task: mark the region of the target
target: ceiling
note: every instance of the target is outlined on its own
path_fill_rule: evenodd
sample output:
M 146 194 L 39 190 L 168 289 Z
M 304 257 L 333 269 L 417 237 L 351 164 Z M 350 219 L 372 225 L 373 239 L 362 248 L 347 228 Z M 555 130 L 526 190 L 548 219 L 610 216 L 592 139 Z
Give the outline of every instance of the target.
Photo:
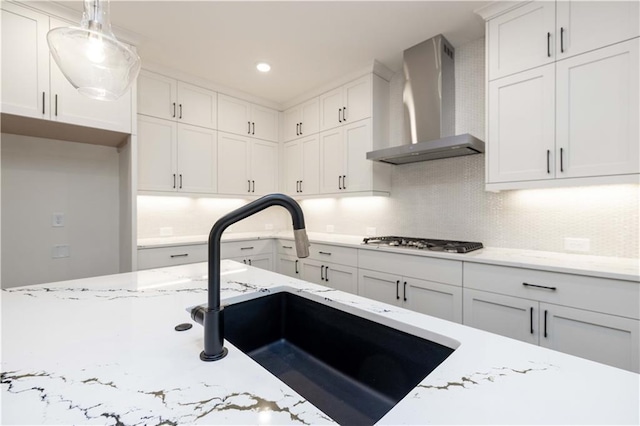
M 139 35 L 138 50 L 143 62 L 152 62 L 281 104 L 340 77 L 370 65 L 374 58 L 394 71 L 401 69 L 402 51 L 440 32 L 456 47 L 483 36 L 484 32 L 483 20 L 472 11 L 490 2 L 484 1 L 322 1 L 260 1 L 256 2 L 234 1 L 111 1 L 112 25 Z M 254 64 L 264 60 L 272 65 L 271 72 L 264 74 L 257 71 Z M 80 1 L 56 2 L 77 10 L 83 9 Z

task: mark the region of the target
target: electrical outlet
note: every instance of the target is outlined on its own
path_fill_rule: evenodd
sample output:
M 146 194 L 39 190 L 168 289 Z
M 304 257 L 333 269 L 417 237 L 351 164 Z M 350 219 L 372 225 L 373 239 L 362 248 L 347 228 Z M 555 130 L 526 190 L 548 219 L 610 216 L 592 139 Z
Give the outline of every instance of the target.
M 171 227 L 161 227 L 160 230 L 160 235 L 164 237 L 172 236 L 173 234 L 173 228 Z
M 64 227 L 64 213 L 56 213 L 55 211 L 52 215 L 52 227 Z
M 265 230 L 273 230 L 273 224 L 265 224 Z
M 334 225 L 326 225 L 326 232 L 329 233 L 333 233 L 334 231 Z
M 569 251 L 582 252 L 590 252 L 590 239 L 584 238 L 564 238 L 564 246 L 565 250 Z
M 70 257 L 70 246 L 68 245 L 54 245 L 52 251 L 52 258 L 56 259 L 59 258 L 66 258 Z
M 367 227 L 366 230 L 366 235 L 369 236 L 375 236 L 377 234 L 376 229 L 375 227 Z

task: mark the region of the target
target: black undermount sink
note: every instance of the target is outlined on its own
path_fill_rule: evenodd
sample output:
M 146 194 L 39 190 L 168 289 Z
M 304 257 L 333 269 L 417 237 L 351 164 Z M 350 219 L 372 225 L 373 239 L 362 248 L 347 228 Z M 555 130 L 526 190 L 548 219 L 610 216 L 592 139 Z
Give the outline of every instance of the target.
M 358 425 L 373 424 L 379 420 L 433 370 L 453 352 L 451 348 L 394 329 L 290 293 L 282 292 L 231 305 L 224 307 L 224 335 L 226 339 L 292 388 L 311 403 L 342 425 Z

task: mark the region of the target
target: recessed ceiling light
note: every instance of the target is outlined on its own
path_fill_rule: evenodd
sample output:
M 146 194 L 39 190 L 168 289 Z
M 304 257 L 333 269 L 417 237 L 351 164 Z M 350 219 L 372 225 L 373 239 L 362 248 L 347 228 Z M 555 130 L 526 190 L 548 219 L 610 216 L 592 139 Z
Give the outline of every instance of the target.
M 264 62 L 261 62 L 256 65 L 257 70 L 265 73 L 270 71 L 271 67 L 268 63 Z

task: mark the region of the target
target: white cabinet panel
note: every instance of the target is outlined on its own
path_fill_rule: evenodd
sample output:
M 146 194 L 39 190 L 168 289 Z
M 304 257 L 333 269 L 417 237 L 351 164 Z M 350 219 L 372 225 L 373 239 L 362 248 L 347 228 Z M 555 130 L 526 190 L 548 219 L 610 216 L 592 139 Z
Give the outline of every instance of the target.
M 408 309 L 458 323 L 462 323 L 462 288 L 457 286 L 448 285 L 412 278 L 403 277 L 402 284 L 404 306 Z
M 207 261 L 208 253 L 208 248 L 207 244 L 192 244 L 183 246 L 150 248 L 138 249 L 138 270 L 172 266 L 184 264 L 202 262 Z
M 370 120 L 362 120 L 343 127 L 343 140 L 346 157 L 345 159 L 346 167 L 343 175 L 342 189 L 352 192 L 370 190 L 372 187 L 372 180 L 373 162 L 366 159 L 366 154 L 371 148 L 371 129 Z
M 554 176 L 554 158 L 555 137 L 554 130 L 555 116 L 554 93 L 555 88 L 554 73 L 554 64 L 545 66 L 489 82 L 489 133 L 490 147 L 488 151 L 489 183 L 549 179 Z
M 488 22 L 488 51 L 489 80 L 492 80 L 542 65 L 552 63 L 555 59 L 555 2 L 547 1 L 534 1 L 497 17 Z
M 178 152 L 177 156 L 178 164 L 178 189 L 186 192 L 199 193 L 215 193 L 217 190 L 217 134 L 214 130 L 193 126 L 178 124 Z
M 353 294 L 357 294 L 358 288 L 358 273 L 357 268 L 331 263 L 324 263 L 324 285 L 341 291 Z
M 302 179 L 302 168 L 303 166 L 301 161 L 302 155 L 302 146 L 296 141 L 285 144 L 283 148 L 284 174 L 284 192 L 292 195 L 300 192 L 300 182 Z M 316 156 L 316 162 L 319 160 Z
M 305 137 L 300 140 L 301 151 L 302 177 L 300 187 L 301 193 L 305 195 L 312 195 L 320 193 L 320 151 L 319 138 L 317 134 L 315 134 L 309 137 Z
M 340 87 L 324 94 L 320 96 L 319 100 L 320 104 L 320 131 L 328 130 L 340 126 L 342 123 L 342 116 L 343 100 L 342 87 Z
M 284 112 L 284 141 L 290 141 L 302 136 L 306 136 L 314 134 L 318 132 L 320 128 L 319 107 L 319 98 L 315 98 L 302 104 L 289 109 Z
M 300 274 L 300 270 L 299 266 L 300 260 L 294 256 L 287 255 L 283 254 L 277 254 L 277 272 L 284 275 L 295 278 L 301 278 Z
M 320 177 L 320 193 L 338 193 L 342 188 L 342 177 L 344 174 L 344 160 L 343 133 L 342 128 L 337 128 L 324 132 L 320 134 L 320 166 L 321 170 Z
M 295 139 L 300 136 L 299 125 L 301 121 L 301 112 L 300 107 L 295 107 L 285 111 L 283 116 L 284 126 L 284 141 L 286 142 L 291 141 Z
M 278 145 L 273 143 L 254 140 L 251 144 L 250 161 L 251 167 L 249 171 L 252 185 L 251 192 L 252 195 L 263 195 L 277 191 L 277 175 L 278 153 Z
M 137 100 L 138 104 L 137 114 L 142 114 L 169 120 L 175 120 L 177 117 L 177 81 L 168 77 L 145 70 L 141 70 L 139 75 L 137 84 L 138 94 Z
M 218 192 L 222 194 L 249 194 L 251 189 L 249 174 L 249 166 L 248 161 L 250 149 L 250 143 L 249 138 L 239 136 L 220 132 L 218 136 Z
M 242 135 L 251 135 L 250 110 L 250 105 L 248 102 L 235 98 L 221 94 L 218 94 L 218 128 L 222 131 Z
M 278 142 L 278 123 L 279 119 L 278 112 L 275 110 L 257 105 L 251 105 L 251 113 L 252 131 L 251 136 L 257 138 L 275 142 Z
M 557 128 L 556 144 L 561 160 L 556 162 L 556 175 L 561 178 L 636 173 L 640 172 L 640 142 L 639 77 L 640 73 L 639 62 L 640 43 L 637 39 L 618 44 L 557 62 Z
M 399 276 L 382 272 L 360 269 L 358 280 L 358 295 L 393 305 L 400 306 L 402 302 L 400 293 L 401 279 Z
M 42 118 L 49 118 L 49 52 L 46 37 L 49 27 L 49 17 L 45 15 L 2 1 L 1 22 L 1 45 L 2 59 L 1 63 L 2 79 L 2 112 L 29 117 Z
M 371 117 L 372 103 L 372 89 L 371 76 L 368 75 L 345 85 L 343 89 L 344 99 L 343 123 L 351 123 L 366 118 Z
M 175 191 L 177 180 L 176 160 L 177 152 L 177 126 L 175 122 L 139 115 L 138 120 L 138 189 L 154 191 Z
M 178 102 L 177 117 L 179 121 L 188 124 L 214 129 L 217 127 L 217 93 L 212 91 L 178 81 Z

